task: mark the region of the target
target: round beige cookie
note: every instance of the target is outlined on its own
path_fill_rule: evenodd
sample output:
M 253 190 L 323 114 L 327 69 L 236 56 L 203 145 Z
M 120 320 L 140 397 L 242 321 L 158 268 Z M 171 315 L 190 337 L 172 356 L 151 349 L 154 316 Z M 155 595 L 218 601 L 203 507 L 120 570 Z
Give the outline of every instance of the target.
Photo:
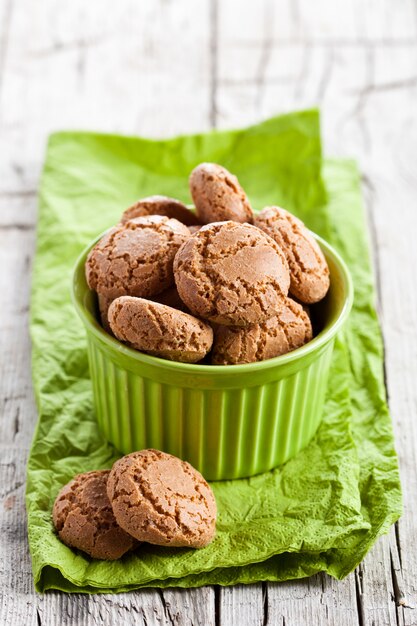
M 260 230 L 251 225 L 228 221 L 204 226 L 201 230 L 190 238 L 178 251 L 174 263 L 174 272 L 177 288 L 181 298 L 193 314 L 219 324 L 240 326 L 261 322 L 279 313 L 282 296 L 287 295 L 290 281 L 288 266 L 285 256 L 274 240 Z
M 121 221 L 123 223 L 134 218 L 152 215 L 159 215 L 166 216 L 170 218 L 174 218 L 187 226 L 196 225 L 200 222 L 195 213 L 189 210 L 183 203 L 176 199 L 161 195 L 153 195 L 140 200 L 124 211 Z
M 213 332 L 211 327 L 193 316 L 163 304 L 140 298 L 125 296 L 113 300 L 108 312 L 110 326 L 115 336 L 121 341 L 136 349 L 158 357 L 174 361 L 193 363 L 200 361 L 210 351 L 213 340 Z
M 212 491 L 202 475 L 189 464 L 169 454 L 151 449 L 128 454 L 113 465 L 108 482 L 108 493 L 116 519 L 122 528 L 137 539 L 153 544 L 180 547 L 190 547 L 201 548 L 211 542 L 215 534 L 216 512 L 216 502 Z
M 98 559 L 113 560 L 119 558 L 137 545 L 137 541 L 120 527 L 116 521 L 107 493 L 107 481 L 111 470 L 95 471 L 77 475 L 66 485 L 62 488 L 55 501 L 53 508 L 53 522 L 59 537 L 67 546 L 80 549 L 92 557 Z
M 253 213 L 248 199 L 237 178 L 222 166 L 212 163 L 202 163 L 193 170 L 190 176 L 190 190 L 195 205 L 198 218 L 205 224 L 213 222 L 231 220 L 242 223 L 253 223 Z
M 264 208 L 255 218 L 255 225 L 271 236 L 281 247 L 285 253 L 288 261 L 291 277 L 290 293 L 302 302 L 309 304 L 315 303 L 323 299 L 327 292 L 330 284 L 329 271 L 325 257 L 318 244 L 301 220 L 282 208 L 274 206 Z
M 212 364 L 217 365 L 231 365 L 256 362 L 282 355 L 303 345 L 312 339 L 312 326 L 308 315 L 302 306 L 291 299 L 283 297 L 280 313 L 260 324 L 255 324 L 245 328 L 220 326 L 215 329 L 215 336 L 212 353 Z
M 190 236 L 188 228 L 175 219 L 155 215 L 146 217 L 135 218 L 123 224 L 119 224 L 106 233 L 89 253 L 86 263 L 86 277 L 89 287 L 110 300 L 122 295 L 151 296 L 160 292 L 173 285 L 173 260 L 178 249 Z

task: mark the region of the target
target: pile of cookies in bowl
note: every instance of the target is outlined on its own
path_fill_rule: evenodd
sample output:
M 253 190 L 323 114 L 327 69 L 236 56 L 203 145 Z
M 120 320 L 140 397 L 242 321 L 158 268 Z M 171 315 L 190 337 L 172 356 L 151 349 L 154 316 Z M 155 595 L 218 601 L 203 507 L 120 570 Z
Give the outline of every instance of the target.
M 283 208 L 272 205 L 254 214 L 247 196 L 236 177 L 219 164 L 201 163 L 190 174 L 190 189 L 195 211 L 173 198 L 157 195 L 141 199 L 124 212 L 119 223 L 108 231 L 89 252 L 85 267 L 88 286 L 97 293 L 102 327 L 120 341 L 136 350 L 165 359 L 187 363 L 210 363 L 214 365 L 232 365 L 266 360 L 294 350 L 312 339 L 311 307 L 323 299 L 330 286 L 329 270 L 323 253 L 315 238 L 300 220 Z

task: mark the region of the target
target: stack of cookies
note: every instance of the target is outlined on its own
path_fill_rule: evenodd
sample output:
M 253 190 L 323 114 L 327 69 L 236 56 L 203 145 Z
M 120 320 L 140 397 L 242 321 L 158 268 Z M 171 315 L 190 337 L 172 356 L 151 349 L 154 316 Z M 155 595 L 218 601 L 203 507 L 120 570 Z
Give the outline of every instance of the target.
M 153 196 L 139 201 L 123 213 L 120 223 L 106 233 L 91 251 L 86 262 L 86 276 L 89 287 L 97 293 L 102 326 L 120 341 L 137 350 L 162 358 L 189 363 L 208 362 L 218 365 L 230 365 L 260 361 L 284 354 L 303 345 L 313 337 L 309 308 L 324 298 L 329 288 L 329 270 L 321 248 L 302 222 L 286 210 L 276 206 L 267 207 L 255 215 L 238 179 L 219 164 L 202 163 L 193 170 L 190 177 L 190 189 L 196 213 L 177 200 L 163 196 Z
M 75 476 L 59 493 L 53 506 L 53 522 L 59 537 L 67 546 L 78 549 L 97 559 L 115 560 L 134 549 L 143 542 L 164 546 L 202 548 L 211 542 L 215 535 L 216 503 L 212 490 L 202 476 L 189 464 L 171 455 L 152 449 L 131 453 L 117 461 L 110 470 L 93 471 Z

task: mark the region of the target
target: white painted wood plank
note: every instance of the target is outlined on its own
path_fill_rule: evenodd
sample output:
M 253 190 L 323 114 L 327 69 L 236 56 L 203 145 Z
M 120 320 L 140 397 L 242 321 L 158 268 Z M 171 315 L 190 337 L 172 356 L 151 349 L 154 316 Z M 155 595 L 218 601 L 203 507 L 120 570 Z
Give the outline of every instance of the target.
M 2 82 L 3 80 L 4 70 L 6 66 L 11 19 L 12 17 L 12 0 L 4 0 L 0 5 L 0 103 L 1 101 Z
M 301 35 L 306 39 L 313 39 L 337 41 L 338 40 L 356 42 L 374 40 L 406 40 L 414 38 L 417 33 L 416 8 L 412 0 L 394 3 L 389 0 L 380 0 L 376 3 L 372 0 L 365 0 L 361 2 L 346 2 L 342 0 L 335 0 L 331 2 L 324 0 L 312 3 L 307 0 L 298 0 L 298 11 Z
M 7 63 L 3 77 L 0 116 L 0 134 L 9 149 L 0 152 L 0 190 L 19 190 L 36 188 L 46 137 L 52 131 L 63 128 L 92 129 L 157 137 L 192 131 L 208 129 L 210 116 L 210 1 L 204 0 L 199 4 L 198 19 L 195 19 L 195 5 L 192 0 L 141 2 L 130 0 L 95 2 L 49 0 L 40 4 L 14 0 L 7 50 Z
M 384 537 L 382 540 L 378 541 L 364 560 L 357 569 L 355 573 L 360 607 L 363 623 L 378 626 L 397 626 L 397 607 L 395 601 L 396 600 L 392 576 L 390 549 L 388 537 Z M 398 619 L 402 617 L 400 609 Z
M 47 625 L 59 623 L 60 626 L 112 626 L 119 623 L 125 626 L 170 626 L 174 625 L 183 626 L 214 626 L 215 622 L 214 611 L 214 606 L 211 601 L 211 588 L 207 587 L 203 589 L 191 590 L 171 590 L 162 592 L 157 590 L 141 590 L 133 592 L 114 595 L 108 594 L 100 595 L 74 594 L 70 595 L 57 592 L 49 592 L 38 599 L 38 611 L 40 622 Z
M 391 532 L 389 550 L 387 538 L 382 543 L 386 555 L 390 554 L 392 565 L 393 589 L 397 605 L 397 619 L 400 624 L 417 624 L 417 530 L 415 493 L 417 488 L 417 425 L 414 417 L 417 404 L 417 392 L 415 384 L 417 325 L 415 264 L 417 260 L 415 237 L 417 230 L 415 206 L 417 179 L 412 164 L 417 157 L 417 135 L 415 105 L 417 86 L 413 79 L 417 58 L 416 50 L 384 50 L 376 51 L 373 63 L 373 83 L 370 89 L 361 91 L 361 158 L 377 251 L 381 318 L 386 350 L 386 369 L 389 399 L 398 451 L 404 498 L 404 514 L 397 526 L 396 532 Z M 381 605 L 380 582 L 381 572 L 375 566 L 375 556 L 371 555 L 365 561 L 368 582 L 377 592 L 373 594 Z
M 169 624 L 181 626 L 196 626 L 200 625 L 209 626 L 215 626 L 216 622 L 215 607 L 212 594 L 213 590 L 212 586 L 203 588 L 191 589 L 178 590 L 180 589 L 166 589 L 160 593 L 164 608 Z
M 402 480 L 404 500 L 404 514 L 398 525 L 397 542 L 401 570 L 404 624 L 417 624 L 416 606 L 417 602 L 417 527 L 415 494 L 417 487 L 417 427 L 415 417 L 417 402 L 417 392 L 415 382 L 416 372 L 417 318 L 416 281 L 414 268 L 417 261 L 415 203 L 417 183 L 412 163 L 417 157 L 417 149 L 415 124 L 410 123 L 414 98 L 408 93 L 401 110 L 398 95 L 395 99 L 391 98 L 391 110 L 401 114 L 402 124 L 394 129 L 392 124 L 378 128 L 382 134 L 378 146 L 381 152 L 380 160 L 385 165 L 373 175 L 373 201 L 375 208 L 373 213 L 378 246 L 382 309 L 382 322 L 385 341 L 388 390 L 391 410 L 393 415 Z M 368 103 L 366 112 L 368 127 L 372 127 L 373 117 L 386 100 L 380 95 Z
M 326 624 L 326 626 L 351 626 L 359 622 L 357 608 L 355 582 L 353 574 L 343 581 L 336 581 L 328 576 L 320 574 L 304 580 L 290 581 L 280 584 L 267 584 L 267 591 L 266 615 L 270 624 L 283 625 L 310 626 L 314 624 Z
M 36 213 L 34 199 L 0 198 L 0 356 L 0 408 L 1 412 L 0 429 L 0 445 L 20 447 L 26 450 L 31 439 L 36 418 L 36 411 L 33 398 L 30 374 L 30 344 L 28 328 L 30 281 L 30 272 L 35 240 L 34 221 Z
M 31 626 L 37 625 L 36 604 L 34 597 L 30 560 L 27 542 L 26 514 L 24 504 L 24 492 L 25 470 L 27 455 L 22 449 L 7 449 L 3 446 L 0 450 L 0 532 L 0 586 L 1 592 L 0 615 L 0 624 L 9 625 L 27 624 Z
M 220 624 L 229 624 L 257 626 L 261 626 L 267 623 L 265 620 L 266 592 L 266 584 L 260 584 L 242 585 L 238 585 L 231 587 L 220 588 L 218 591 L 219 595 L 218 618 Z M 274 621 L 267 622 L 275 625 Z
M 389 0 L 381 0 L 377 3 L 372 0 L 346 2 L 345 0 L 321 0 L 314 2 L 307 0 L 262 0 L 258 2 L 243 2 L 239 0 L 224 0 L 221 4 L 222 21 L 219 25 L 219 37 L 227 46 L 231 45 L 249 49 L 253 46 L 259 46 L 266 38 L 271 39 L 278 45 L 293 43 L 301 43 L 327 45 L 331 44 L 364 45 L 372 42 L 385 43 L 414 42 L 417 32 L 416 6 L 413 0 L 405 0 L 401 2 L 393 3 Z

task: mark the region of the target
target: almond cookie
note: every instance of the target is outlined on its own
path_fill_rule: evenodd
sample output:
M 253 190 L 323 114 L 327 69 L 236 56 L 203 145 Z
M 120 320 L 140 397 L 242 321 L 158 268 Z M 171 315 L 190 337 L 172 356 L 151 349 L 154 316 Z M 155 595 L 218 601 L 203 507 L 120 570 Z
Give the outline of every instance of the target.
M 283 298 L 280 313 L 260 324 L 255 324 L 244 328 L 220 326 L 216 327 L 212 355 L 212 363 L 216 365 L 230 365 L 255 362 L 264 360 L 279 356 L 300 347 L 312 339 L 312 328 L 310 319 L 303 307 L 289 298 Z
M 147 449 L 127 455 L 114 464 L 109 477 L 107 489 L 115 517 L 122 528 L 138 540 L 153 544 L 177 547 L 190 547 L 201 548 L 210 543 L 214 537 L 216 518 L 216 502 L 212 491 L 202 475 L 189 464 L 169 454 L 151 449 Z
M 59 537 L 67 546 L 79 549 L 96 559 L 114 560 L 119 558 L 132 549 L 137 545 L 137 541 L 120 527 L 116 521 L 107 493 L 107 482 L 111 470 L 95 471 L 77 475 L 66 485 L 62 488 L 55 501 L 53 509 L 53 522 Z
M 187 226 L 199 224 L 199 222 L 195 214 L 191 211 L 181 202 L 175 199 L 161 195 L 153 195 L 140 200 L 124 211 L 121 221 L 123 223 L 131 219 L 151 215 L 162 215 L 170 218 L 174 218 Z
M 252 225 L 229 221 L 206 225 L 178 250 L 174 263 L 174 272 L 177 288 L 181 298 L 193 314 L 219 324 L 237 326 L 259 323 L 277 314 L 280 309 L 282 297 L 287 295 L 290 282 L 288 266 L 285 256 L 273 239 Z
M 285 253 L 288 261 L 291 277 L 290 293 L 303 303 L 311 304 L 319 301 L 324 298 L 329 288 L 330 282 L 329 271 L 325 257 L 318 244 L 301 220 L 282 208 L 274 206 L 264 208 L 255 218 L 255 225 L 271 236 L 281 247 Z
M 197 215 L 201 222 L 206 223 L 231 220 L 242 223 L 253 223 L 253 213 L 248 199 L 237 178 L 222 166 L 211 163 L 202 163 L 193 170 L 190 176 L 190 190 L 196 209 Z
M 89 253 L 86 263 L 86 277 L 89 287 L 110 300 L 122 295 L 149 296 L 159 293 L 173 285 L 173 259 L 178 249 L 190 236 L 188 228 L 175 219 L 156 215 L 147 217 L 135 218 L 108 231 Z
M 116 337 L 133 348 L 164 359 L 189 363 L 199 362 L 210 351 L 213 340 L 213 332 L 211 327 L 193 316 L 166 305 L 135 297 L 124 296 L 114 300 L 110 306 L 108 313 L 108 317 L 111 329 Z

